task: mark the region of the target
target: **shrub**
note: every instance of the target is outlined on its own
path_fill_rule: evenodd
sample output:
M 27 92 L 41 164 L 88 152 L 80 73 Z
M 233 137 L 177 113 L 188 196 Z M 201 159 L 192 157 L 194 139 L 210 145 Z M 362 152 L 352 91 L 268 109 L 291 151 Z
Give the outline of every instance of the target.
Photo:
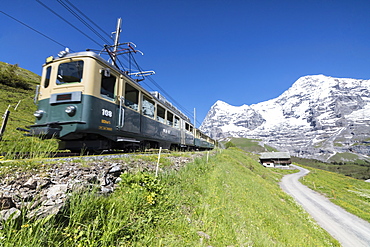
M 19 88 L 27 90 L 31 89 L 31 86 L 27 80 L 17 74 L 17 71 L 19 68 L 17 64 L 13 65 L 7 65 L 3 71 L 0 71 L 0 83 L 9 86 L 16 88 Z
M 226 149 L 232 147 L 236 147 L 236 145 L 230 141 L 225 144 Z

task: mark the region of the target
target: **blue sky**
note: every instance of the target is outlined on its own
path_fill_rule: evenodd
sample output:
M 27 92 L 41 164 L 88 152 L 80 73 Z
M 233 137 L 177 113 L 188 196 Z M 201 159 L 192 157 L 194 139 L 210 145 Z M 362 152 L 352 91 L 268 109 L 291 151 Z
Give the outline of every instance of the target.
M 300 76 L 320 74 L 336 77 L 370 79 L 370 1 L 366 0 L 259 0 L 253 1 L 243 0 L 108 0 L 68 0 L 108 33 L 115 30 L 117 18 L 122 17 L 123 21 L 121 42 L 132 40 L 145 55 L 136 55 L 136 59 L 144 70 L 154 70 L 157 74 L 151 77 L 178 102 L 190 112 L 196 107 L 198 123 L 203 120 L 211 106 L 219 99 L 235 106 L 246 104 L 250 105 L 277 97 L 294 83 Z M 57 53 L 64 48 L 0 13 L 0 61 L 15 64 L 39 74 L 46 57 Z M 12 16 L 75 51 L 101 48 L 44 7 L 35 0 L 2 0 L 0 10 Z M 105 44 L 55 0 L 39 0 L 79 28 L 100 44 Z M 148 80 L 149 87 L 156 89 Z

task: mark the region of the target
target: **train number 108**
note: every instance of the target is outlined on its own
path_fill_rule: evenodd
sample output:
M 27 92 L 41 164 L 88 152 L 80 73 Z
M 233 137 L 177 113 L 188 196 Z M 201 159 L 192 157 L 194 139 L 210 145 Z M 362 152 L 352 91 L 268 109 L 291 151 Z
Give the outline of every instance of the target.
M 113 115 L 112 111 L 104 109 L 102 109 L 102 114 L 103 116 L 110 117 L 110 119 Z

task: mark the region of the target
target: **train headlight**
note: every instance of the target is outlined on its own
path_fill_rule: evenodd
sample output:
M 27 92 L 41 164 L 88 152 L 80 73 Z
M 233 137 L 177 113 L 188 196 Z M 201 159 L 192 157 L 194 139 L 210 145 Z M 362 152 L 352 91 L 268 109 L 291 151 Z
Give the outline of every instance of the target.
M 72 105 L 71 106 L 67 106 L 65 110 L 66 113 L 70 116 L 71 116 L 75 115 L 76 111 L 76 107 Z
M 40 119 L 41 119 L 43 115 L 45 112 L 42 110 L 38 110 L 36 111 L 35 111 L 33 115 L 37 118 Z

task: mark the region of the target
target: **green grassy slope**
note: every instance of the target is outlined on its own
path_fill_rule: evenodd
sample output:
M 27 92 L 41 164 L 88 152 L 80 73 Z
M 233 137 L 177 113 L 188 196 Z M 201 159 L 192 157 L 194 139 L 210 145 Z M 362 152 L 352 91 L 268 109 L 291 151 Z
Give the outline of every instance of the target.
M 320 169 L 337 173 L 347 176 L 349 176 L 357 179 L 366 180 L 370 178 L 370 163 L 367 162 L 363 160 L 356 163 L 357 162 L 339 162 L 327 163 L 316 160 L 300 158 L 296 157 L 292 157 L 292 161 L 297 163 L 300 164 L 314 168 Z
M 17 65 L 18 64 L 13 65 L 2 62 L 0 62 L 0 74 L 4 74 L 7 71 L 14 69 L 14 75 L 23 78 L 26 82 L 30 84 L 31 87 L 35 85 L 39 84 L 40 80 L 40 76 L 28 70 L 22 68 Z
M 183 182 L 187 181 L 178 193 L 183 196 L 183 200 L 187 207 L 184 211 L 191 220 L 191 229 L 204 232 L 210 236 L 210 240 L 205 240 L 204 246 L 298 246 L 302 245 L 309 246 L 326 246 L 338 244 L 328 234 L 318 227 L 304 211 L 291 197 L 282 192 L 278 184 L 283 174 L 290 171 L 285 171 L 277 169 L 266 169 L 248 155 L 239 150 L 231 148 L 216 156 L 207 167 L 188 167 L 189 173 L 180 175 Z
M 69 205 L 61 215 L 38 221 L 23 218 L 18 226 L 10 223 L 5 225 L 4 230 L 0 230 L 0 245 L 9 246 L 207 246 L 339 246 L 338 242 L 316 224 L 306 212 L 289 196 L 281 190 L 278 184 L 282 175 L 293 171 L 265 168 L 241 150 L 231 148 L 211 155 L 208 162 L 205 156 L 177 172 L 162 172 L 157 179 L 151 173 L 141 172 L 134 174 L 124 173 L 118 190 L 109 196 L 97 196 L 97 192 L 74 196 Z
M 12 80 L 5 76 L 6 72 L 9 68 L 13 66 L 2 62 L 0 62 L 0 78 L 4 81 L 0 81 L 0 114 L 4 114 L 8 106 L 11 113 L 8 123 L 7 131 L 13 134 L 16 127 L 23 127 L 34 123 L 34 118 L 33 113 L 36 109 L 36 105 L 33 102 L 34 94 L 36 86 L 40 80 L 40 76 L 37 75 L 27 70 L 17 67 L 13 68 L 14 71 L 10 74 L 15 78 L 21 77 L 29 86 L 28 90 L 14 86 L 6 85 L 7 81 Z M 15 110 L 15 108 L 18 104 L 18 106 Z
M 0 81 L 0 113 L 2 117 L 7 109 L 9 109 L 10 113 L 6 129 L 3 137 L 3 141 L 0 141 L 0 153 L 5 152 L 30 152 L 30 142 L 38 142 L 38 150 L 50 150 L 50 145 L 56 147 L 56 141 L 41 141 L 36 138 L 24 137 L 24 133 L 16 130 L 17 127 L 26 128 L 24 127 L 34 123 L 34 118 L 33 114 L 36 109 L 36 106 L 33 102 L 36 85 L 39 84 L 40 76 L 21 68 L 16 67 L 11 75 L 15 75 L 17 79 L 22 78 L 22 83 L 26 83 L 30 89 L 26 89 L 16 86 L 6 85 L 6 82 Z M 0 79 L 4 78 L 2 76 L 10 65 L 0 62 Z M 2 124 L 2 119 L 0 119 L 0 120 Z
M 370 163 L 365 160 L 344 161 L 338 157 L 343 157 L 343 154 L 339 154 L 334 157 L 338 158 L 331 163 L 327 163 L 316 160 L 300 158 L 296 157 L 292 157 L 292 161 L 300 164 L 312 167 L 334 172 L 355 178 L 363 180 L 370 179 Z M 258 140 L 249 139 L 245 138 L 231 138 L 229 142 L 224 145 L 229 146 L 234 146 L 243 150 L 247 152 L 252 152 L 256 153 L 277 151 L 279 151 L 267 145 L 262 146 Z M 358 157 L 351 154 L 348 154 L 344 157 Z
M 230 141 L 228 141 L 235 145 L 235 147 L 237 147 L 247 152 L 251 152 L 256 153 L 264 152 L 277 151 L 277 150 L 267 145 L 263 145 L 263 147 L 260 143 L 261 140 L 250 139 L 246 138 L 236 138 L 235 137 L 231 138 Z
M 319 192 L 324 195 L 328 198 L 334 203 L 340 206 L 345 209 L 349 212 L 358 216 L 370 222 L 370 183 L 369 183 L 339 174 L 309 167 L 304 167 L 312 171 L 309 174 L 301 179 L 301 182 L 312 189 Z

